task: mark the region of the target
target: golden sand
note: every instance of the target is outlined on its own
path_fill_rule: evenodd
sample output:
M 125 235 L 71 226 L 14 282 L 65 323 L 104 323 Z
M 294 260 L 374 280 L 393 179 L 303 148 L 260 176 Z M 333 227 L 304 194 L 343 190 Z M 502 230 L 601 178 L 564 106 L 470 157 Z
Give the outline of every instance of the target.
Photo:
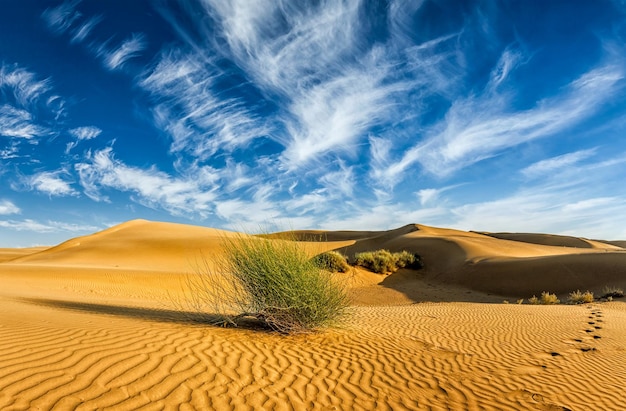
M 180 310 L 176 302 L 186 276 L 192 276 L 202 258 L 209 260 L 219 254 L 220 241 L 231 232 L 174 224 L 134 221 L 88 236 L 74 239 L 53 248 L 0 249 L 0 410 L 110 410 L 349 409 L 428 409 L 621 410 L 626 402 L 623 389 L 626 378 L 626 303 L 617 301 L 577 305 L 538 306 L 514 304 L 516 299 L 547 291 L 559 293 L 562 300 L 569 291 L 590 289 L 598 294 L 605 284 L 626 288 L 626 251 L 614 245 L 591 240 L 541 235 L 483 234 L 412 225 L 386 232 L 321 232 L 327 243 L 307 243 L 311 252 L 337 248 L 349 253 L 369 249 L 409 250 L 421 254 L 426 267 L 420 271 L 402 270 L 386 277 L 359 270 L 347 277 L 355 303 L 351 319 L 341 328 L 306 335 L 284 336 L 264 331 L 215 327 L 202 322 L 202 317 Z

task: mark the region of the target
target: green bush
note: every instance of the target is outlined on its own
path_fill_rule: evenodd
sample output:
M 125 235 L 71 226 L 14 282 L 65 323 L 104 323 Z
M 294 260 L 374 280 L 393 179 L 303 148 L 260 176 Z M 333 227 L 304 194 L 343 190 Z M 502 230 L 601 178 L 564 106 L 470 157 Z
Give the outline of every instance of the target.
M 401 268 L 421 268 L 421 262 L 418 256 L 407 251 L 403 251 L 398 253 L 392 253 L 387 250 L 376 250 L 378 251 L 373 251 L 358 253 L 355 256 L 354 265 L 362 266 L 376 273 L 392 273 Z
M 593 302 L 594 298 L 593 292 L 587 291 L 583 293 L 579 290 L 576 291 L 569 294 L 569 296 L 568 301 L 573 304 L 578 304 L 589 303 Z
M 223 238 L 224 257 L 215 261 L 215 269 L 209 269 L 206 263 L 194 288 L 200 294 L 193 299 L 202 299 L 212 307 L 219 316 L 221 324 L 237 325 L 238 320 L 247 317 L 256 318 L 271 328 L 283 333 L 292 333 L 305 332 L 332 325 L 346 314 L 349 303 L 345 288 L 335 281 L 332 274 L 317 267 L 296 241 L 276 240 L 241 235 L 233 238 Z
M 350 267 L 347 262 L 346 257 L 338 252 L 334 251 L 329 251 L 317 255 L 312 259 L 313 263 L 319 268 L 332 272 L 339 272 L 344 273 L 349 271 Z

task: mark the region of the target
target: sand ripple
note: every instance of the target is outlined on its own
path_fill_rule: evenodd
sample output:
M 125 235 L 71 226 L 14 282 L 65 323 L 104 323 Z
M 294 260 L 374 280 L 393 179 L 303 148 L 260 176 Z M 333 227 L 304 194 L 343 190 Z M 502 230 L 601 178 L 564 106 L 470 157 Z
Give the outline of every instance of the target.
M 128 316 L 122 307 L 105 313 L 75 309 L 49 301 L 3 299 L 1 304 L 9 310 L 0 325 L 0 410 L 56 409 L 60 410 L 209 409 L 575 409 L 618 409 L 617 401 L 626 377 L 626 329 L 617 325 L 626 323 L 624 304 L 547 307 L 450 303 L 356 308 L 350 327 L 314 335 L 284 337 L 259 331 L 225 329 L 158 318 L 157 310 L 145 310 L 145 319 L 129 308 Z M 603 326 L 588 333 L 590 321 Z

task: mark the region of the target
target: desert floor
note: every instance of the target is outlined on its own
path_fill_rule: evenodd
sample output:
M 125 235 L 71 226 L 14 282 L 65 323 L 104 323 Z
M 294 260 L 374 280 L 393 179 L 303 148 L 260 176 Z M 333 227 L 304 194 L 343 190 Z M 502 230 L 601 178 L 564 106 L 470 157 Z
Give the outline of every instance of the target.
M 580 305 L 528 305 L 527 298 L 545 291 L 556 292 L 563 301 L 571 291 L 589 289 L 599 295 L 603 286 L 626 287 L 626 253 L 621 244 L 549 235 L 465 232 L 413 225 L 385 232 L 297 232 L 303 237 L 321 240 L 302 243 L 312 254 L 332 248 L 348 253 L 371 249 L 407 250 L 421 254 L 425 266 L 421 271 L 405 270 L 386 276 L 358 270 L 346 276 L 354 302 L 349 319 L 338 328 L 310 334 L 286 336 L 258 329 L 216 327 L 184 304 L 186 279 L 195 275 L 202 262 L 219 255 L 219 243 L 231 233 L 205 228 L 137 220 L 49 248 L 0 249 L 0 410 L 113 410 L 344 409 L 431 409 L 620 410 L 626 408 L 626 303 L 617 300 Z

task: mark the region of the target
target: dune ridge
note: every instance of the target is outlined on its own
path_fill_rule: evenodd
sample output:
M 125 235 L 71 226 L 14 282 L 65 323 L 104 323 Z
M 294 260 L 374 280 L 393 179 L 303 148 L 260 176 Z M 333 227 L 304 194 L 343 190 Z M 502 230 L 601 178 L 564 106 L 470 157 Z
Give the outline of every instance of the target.
M 0 410 L 20 410 L 251 409 L 459 409 L 618 410 L 626 373 L 626 302 L 549 306 L 502 304 L 504 298 L 528 297 L 538 290 L 567 293 L 580 286 L 594 290 L 605 285 L 625 286 L 626 251 L 597 241 L 527 235 L 498 238 L 491 235 L 412 224 L 390 231 L 294 231 L 310 254 L 335 248 L 348 255 L 371 249 L 407 250 L 420 254 L 426 267 L 420 271 L 402 270 L 386 277 L 359 269 L 344 275 L 355 298 L 352 318 L 344 326 L 321 333 L 287 337 L 252 329 L 223 329 L 206 323 L 213 313 L 196 313 L 180 306 L 185 278 L 196 275 L 192 262 L 200 256 L 210 259 L 220 255 L 220 242 L 236 233 L 186 225 L 135 220 L 89 236 L 80 237 L 52 247 L 0 249 Z

